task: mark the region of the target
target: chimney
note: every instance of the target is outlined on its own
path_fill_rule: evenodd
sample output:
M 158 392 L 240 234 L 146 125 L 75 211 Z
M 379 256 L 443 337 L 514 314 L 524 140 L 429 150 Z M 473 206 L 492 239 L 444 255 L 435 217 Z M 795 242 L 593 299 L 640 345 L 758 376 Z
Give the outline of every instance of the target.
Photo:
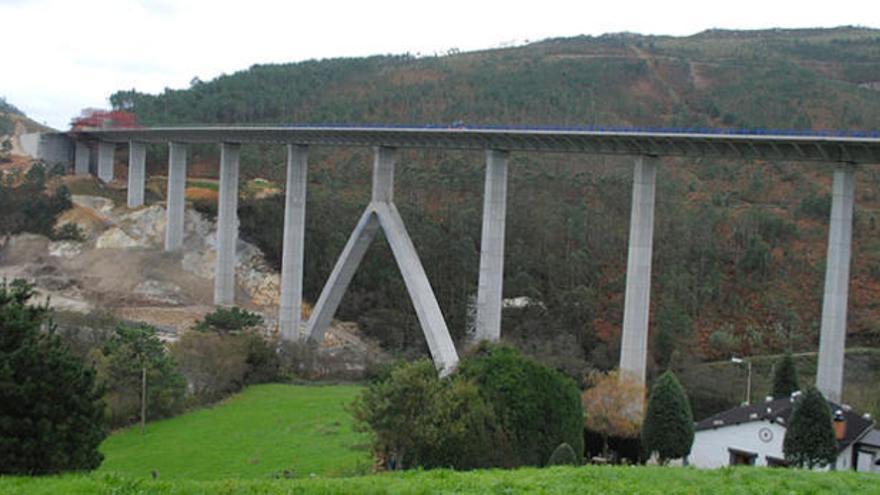
M 840 441 L 844 439 L 846 432 L 846 421 L 844 416 L 843 411 L 838 409 L 834 412 L 833 424 L 835 435 L 836 440 Z

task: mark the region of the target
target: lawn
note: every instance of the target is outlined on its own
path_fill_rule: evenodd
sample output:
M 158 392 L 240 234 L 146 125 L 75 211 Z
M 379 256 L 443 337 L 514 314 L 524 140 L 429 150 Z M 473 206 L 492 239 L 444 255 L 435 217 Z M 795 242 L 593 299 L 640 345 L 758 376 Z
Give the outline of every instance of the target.
M 484 493 L 503 494 L 535 493 L 548 494 L 658 494 L 667 495 L 690 494 L 880 494 L 880 479 L 877 475 L 849 472 L 815 473 L 796 470 L 746 467 L 716 470 L 697 470 L 692 468 L 586 466 L 539 469 L 533 468 L 463 472 L 440 470 L 422 472 L 418 471 L 332 479 L 320 478 L 265 480 L 178 481 L 148 480 L 96 475 L 72 475 L 42 478 L 0 478 L 0 492 L 14 494 L 89 494 L 93 493 L 132 494 L 191 494 L 212 493 L 235 494 L 278 494 L 301 493 L 340 494 L 418 494 L 435 493 L 480 494 Z
M 251 387 L 219 404 L 171 419 L 148 423 L 144 437 L 136 426 L 111 435 L 100 447 L 105 459 L 96 475 L 117 474 L 126 478 L 152 477 L 155 471 L 160 480 L 214 480 L 230 478 L 248 478 L 269 479 L 272 475 L 286 471 L 298 476 L 308 476 L 312 473 L 323 476 L 339 476 L 365 472 L 371 465 L 366 436 L 353 431 L 351 417 L 346 408 L 359 392 L 360 387 L 347 385 L 331 386 L 305 386 L 273 384 Z

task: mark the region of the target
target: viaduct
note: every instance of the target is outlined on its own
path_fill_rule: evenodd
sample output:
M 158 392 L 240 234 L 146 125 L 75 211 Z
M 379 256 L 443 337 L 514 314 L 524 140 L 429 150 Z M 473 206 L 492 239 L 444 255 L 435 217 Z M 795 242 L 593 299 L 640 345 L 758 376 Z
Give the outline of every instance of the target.
M 633 156 L 634 172 L 620 368 L 644 384 L 647 352 L 656 172 L 661 157 L 818 162 L 827 164 L 834 177 L 821 322 L 817 386 L 830 400 L 841 401 L 854 198 L 854 169 L 860 164 L 880 164 L 880 137 L 876 133 L 859 135 L 740 133 L 726 131 L 664 132 L 623 129 L 614 130 L 492 127 L 302 126 L 192 126 L 85 130 L 64 134 L 44 134 L 38 147 L 44 155 L 72 158 L 75 174 L 89 174 L 90 153 L 97 152 L 97 175 L 103 181 L 113 180 L 113 154 L 118 144 L 129 146 L 128 207 L 143 205 L 145 176 L 145 143 L 168 143 L 167 220 L 164 249 L 173 251 L 182 245 L 188 143 L 215 143 L 220 145 L 220 175 L 214 303 L 218 305 L 233 305 L 240 146 L 249 143 L 275 143 L 287 146 L 287 173 L 279 322 L 283 339 L 321 339 L 372 239 L 382 229 L 393 252 L 437 368 L 443 374 L 453 371 L 459 358 L 425 271 L 394 202 L 394 173 L 398 148 L 484 150 L 486 163 L 482 232 L 477 301 L 476 331 L 478 339 L 500 339 L 508 162 L 510 152 L 559 152 Z M 324 287 L 308 322 L 300 322 L 308 150 L 312 145 L 373 147 L 372 195 Z M 64 136 L 67 150 L 58 148 Z

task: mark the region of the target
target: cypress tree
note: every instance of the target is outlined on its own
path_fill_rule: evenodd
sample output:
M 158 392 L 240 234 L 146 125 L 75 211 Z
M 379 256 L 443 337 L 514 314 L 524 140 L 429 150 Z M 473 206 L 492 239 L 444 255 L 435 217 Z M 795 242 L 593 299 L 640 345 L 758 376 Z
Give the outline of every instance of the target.
M 27 304 L 34 293 L 31 286 L 19 279 L 9 284 L 0 281 L 0 474 L 34 475 L 76 470 L 91 470 L 99 465 L 103 457 L 97 449 L 105 434 L 103 427 L 103 407 L 100 390 L 96 387 L 95 372 L 65 347 L 48 318 L 48 306 Z
M 773 387 L 772 396 L 776 399 L 788 397 L 794 392 L 800 390 L 796 366 L 793 359 L 791 352 L 787 351 L 780 361 L 777 363 L 774 374 Z
M 667 371 L 657 379 L 653 387 L 649 399 L 645 419 L 642 426 L 641 436 L 643 448 L 648 455 L 657 453 L 661 464 L 665 464 L 668 460 L 685 457 L 690 453 L 694 438 L 694 426 L 692 414 L 684 389 L 671 371 Z
M 811 469 L 817 466 L 823 466 L 834 462 L 837 456 L 837 444 L 832 423 L 831 411 L 827 401 L 817 389 L 811 387 L 795 405 L 787 426 L 783 444 L 783 450 L 786 460 L 790 463 L 799 467 L 807 467 Z

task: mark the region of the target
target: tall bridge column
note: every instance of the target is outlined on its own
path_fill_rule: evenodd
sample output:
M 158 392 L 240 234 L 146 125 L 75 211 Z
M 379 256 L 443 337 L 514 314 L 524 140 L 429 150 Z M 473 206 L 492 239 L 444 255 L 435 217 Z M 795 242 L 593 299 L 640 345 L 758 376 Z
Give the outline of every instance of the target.
M 830 400 L 840 402 L 842 393 L 845 349 L 849 277 L 854 199 L 854 167 L 850 165 L 839 165 L 834 169 L 832 192 L 832 198 L 827 253 L 818 363 L 816 387 Z
M 507 183 L 508 155 L 506 151 L 486 150 L 486 168 L 479 280 L 476 311 L 475 340 L 485 340 L 496 341 L 500 339 L 503 286 L 504 253 Z
M 216 242 L 217 250 L 214 287 L 214 305 L 229 306 L 234 305 L 235 285 L 236 247 L 238 235 L 238 219 L 237 214 L 239 178 L 240 144 L 231 143 L 221 143 L 219 201 L 217 219 L 217 238 Z
M 184 235 L 185 200 L 187 144 L 172 141 L 169 145 L 169 158 L 167 184 L 166 215 L 165 250 L 170 251 L 178 249 L 182 246 Z
M 397 158 L 396 148 L 377 147 L 375 151 L 372 200 L 365 210 L 335 266 L 312 313 L 306 332 L 310 339 L 321 340 L 355 272 L 380 226 L 385 234 L 403 278 L 424 334 L 435 365 L 442 375 L 450 373 L 458 365 L 458 356 L 426 274 L 393 200 L 394 169 Z
M 135 208 L 143 205 L 144 201 L 145 165 L 146 151 L 144 143 L 133 141 L 129 141 L 129 158 L 128 179 L 127 202 L 128 208 Z
M 281 285 L 279 316 L 279 325 L 282 338 L 286 340 L 293 340 L 299 337 L 301 317 L 303 264 L 307 174 L 307 161 L 308 147 L 300 145 L 290 144 L 287 147 L 287 168 L 284 231 L 283 235 Z
M 74 173 L 78 176 L 84 176 L 89 174 L 90 151 L 88 145 L 83 142 L 77 141 L 75 146 L 74 165 Z
M 635 379 L 641 384 L 645 384 L 650 297 L 656 170 L 659 158 L 651 156 L 640 156 L 635 160 L 627 271 L 620 365 L 621 375 L 626 374 Z
M 112 181 L 114 177 L 113 165 L 115 148 L 115 143 L 103 142 L 98 142 L 97 168 L 98 178 L 104 182 L 107 183 Z

